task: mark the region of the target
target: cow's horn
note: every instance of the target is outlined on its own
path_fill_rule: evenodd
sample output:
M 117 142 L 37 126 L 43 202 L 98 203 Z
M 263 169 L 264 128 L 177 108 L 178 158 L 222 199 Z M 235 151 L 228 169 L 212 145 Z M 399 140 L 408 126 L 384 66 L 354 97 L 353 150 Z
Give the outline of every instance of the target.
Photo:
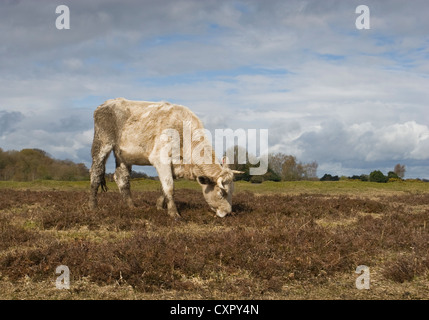
M 228 157 L 224 156 L 222 158 L 222 167 L 227 168 L 229 167 L 229 162 L 230 164 Z
M 222 177 L 219 177 L 217 181 L 217 183 L 218 187 L 224 190 L 225 190 L 225 188 L 223 184 L 223 180 Z
M 231 171 L 232 173 L 237 174 L 241 174 L 246 173 L 244 171 L 232 170 Z

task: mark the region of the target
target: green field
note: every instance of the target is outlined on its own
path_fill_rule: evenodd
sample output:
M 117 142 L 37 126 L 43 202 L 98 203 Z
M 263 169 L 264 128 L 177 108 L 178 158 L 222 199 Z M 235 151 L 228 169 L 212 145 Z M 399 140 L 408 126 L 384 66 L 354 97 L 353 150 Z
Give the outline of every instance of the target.
M 242 181 L 235 182 L 235 192 L 248 191 L 263 194 L 277 193 L 288 194 L 310 193 L 333 194 L 352 194 L 355 192 L 372 195 L 383 193 L 390 193 L 394 194 L 401 193 L 424 193 L 429 192 L 429 183 L 417 181 L 399 181 L 387 183 L 383 183 L 365 182 L 353 180 L 347 180 L 343 181 L 327 182 L 317 181 L 289 181 L 277 182 L 267 181 L 259 184 Z M 43 180 L 38 180 L 30 182 L 0 181 L 0 189 L 30 190 L 39 191 L 49 190 L 68 191 L 80 191 L 89 190 L 89 181 L 65 181 Z M 160 184 L 157 180 L 141 179 L 136 179 L 131 182 L 132 191 L 160 191 Z M 177 189 L 184 189 L 200 190 L 198 183 L 194 181 L 184 180 L 179 180 L 174 182 Z M 114 191 L 118 190 L 115 182 L 107 182 L 109 190 Z
M 223 219 L 215 217 L 204 200 L 198 183 L 189 181 L 176 181 L 175 200 L 184 221 L 174 222 L 165 211 L 156 211 L 155 204 L 161 188 L 158 181 L 137 179 L 132 181 L 133 197 L 137 207 L 131 210 L 123 203 L 114 183 L 108 182 L 109 192 L 99 194 L 99 209 L 91 212 L 87 206 L 89 182 L 36 181 L 32 182 L 0 182 L 0 299 L 428 299 L 429 293 L 429 184 L 416 181 L 377 183 L 354 181 L 322 182 L 265 182 L 260 185 L 237 181 L 233 201 L 234 214 Z M 61 291 L 55 287 L 55 268 L 60 265 L 69 265 L 71 274 L 70 289 Z M 357 290 L 355 283 L 357 276 L 355 270 L 360 264 L 370 267 L 370 290 Z

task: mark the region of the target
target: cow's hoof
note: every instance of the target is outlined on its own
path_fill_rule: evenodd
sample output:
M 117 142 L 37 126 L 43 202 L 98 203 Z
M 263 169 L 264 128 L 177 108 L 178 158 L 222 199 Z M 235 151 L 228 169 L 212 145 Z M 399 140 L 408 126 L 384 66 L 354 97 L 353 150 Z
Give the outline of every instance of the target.
M 171 213 L 170 212 L 168 213 L 170 217 L 174 219 L 176 221 L 180 221 L 182 220 L 182 216 L 177 212 Z
M 134 209 L 138 207 L 133 203 L 128 203 L 128 208 L 130 209 Z
M 157 210 L 161 210 L 166 209 L 167 206 L 166 205 L 165 198 L 162 196 L 157 199 L 156 206 Z
M 180 223 L 185 221 L 183 217 L 179 215 L 174 217 L 174 220 L 176 223 Z
M 89 202 L 88 205 L 89 210 L 93 211 L 97 209 L 97 203 L 91 202 Z

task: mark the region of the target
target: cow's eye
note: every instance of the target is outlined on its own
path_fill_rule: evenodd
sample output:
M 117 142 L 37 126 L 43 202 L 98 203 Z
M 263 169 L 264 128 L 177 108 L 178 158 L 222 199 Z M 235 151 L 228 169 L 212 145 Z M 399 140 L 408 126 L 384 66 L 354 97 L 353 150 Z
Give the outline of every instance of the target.
M 223 197 L 223 192 L 221 191 L 218 192 L 218 196 L 221 200 Z

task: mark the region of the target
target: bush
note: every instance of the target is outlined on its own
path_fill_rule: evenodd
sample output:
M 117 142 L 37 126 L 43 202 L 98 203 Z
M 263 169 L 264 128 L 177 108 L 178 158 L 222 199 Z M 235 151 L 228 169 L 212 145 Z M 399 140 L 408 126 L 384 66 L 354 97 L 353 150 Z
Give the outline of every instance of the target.
M 320 177 L 320 181 L 339 181 L 339 177 L 336 175 L 337 176 L 333 176 L 330 174 L 325 174 L 321 179 Z
M 372 172 L 371 172 L 369 177 L 369 181 L 371 182 L 386 183 L 388 181 L 388 177 L 385 176 L 381 171 L 377 170 L 376 170 Z
M 273 181 L 277 182 L 281 181 L 281 177 L 270 168 L 268 168 L 267 172 L 261 177 L 263 177 L 263 181 Z
M 349 179 L 354 180 L 368 181 L 368 175 L 364 174 L 363 174 L 359 176 L 357 175 L 352 175 L 354 176 L 349 177 Z
M 363 174 L 360 176 L 360 180 L 363 181 L 369 181 L 369 176 L 365 174 Z
M 250 179 L 250 182 L 253 183 L 262 183 L 264 181 L 263 176 L 259 175 L 254 175 L 256 176 L 252 176 Z
M 387 176 L 389 180 L 390 179 L 400 179 L 400 178 L 395 172 L 391 171 L 389 171 Z

